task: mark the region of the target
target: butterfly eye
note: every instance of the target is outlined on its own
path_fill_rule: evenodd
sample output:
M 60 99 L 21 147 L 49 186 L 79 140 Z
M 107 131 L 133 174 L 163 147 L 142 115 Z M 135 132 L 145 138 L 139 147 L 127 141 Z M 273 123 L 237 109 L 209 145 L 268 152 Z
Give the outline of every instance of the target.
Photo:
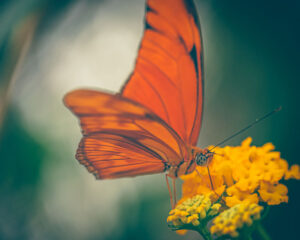
M 200 166 L 203 166 L 207 164 L 207 162 L 208 156 L 202 153 L 197 153 L 196 157 L 195 158 L 196 164 Z

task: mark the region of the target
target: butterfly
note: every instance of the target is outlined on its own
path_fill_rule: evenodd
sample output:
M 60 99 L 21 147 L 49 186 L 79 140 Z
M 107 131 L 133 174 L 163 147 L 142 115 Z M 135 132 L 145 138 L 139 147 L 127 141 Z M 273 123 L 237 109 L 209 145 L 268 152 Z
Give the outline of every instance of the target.
M 146 4 L 145 27 L 143 36 L 133 72 L 119 93 L 113 94 L 107 92 L 85 89 L 75 90 L 66 94 L 64 101 L 65 105 L 79 118 L 83 136 L 77 149 L 76 158 L 92 173 L 99 179 L 110 179 L 166 172 L 169 177 L 175 179 L 179 176 L 190 173 L 195 169 L 196 165 L 205 165 L 211 157 L 211 152 L 206 149 L 201 149 L 196 146 L 201 126 L 203 107 L 203 64 L 202 55 L 203 51 L 201 37 L 200 27 L 195 5 L 192 0 L 148 0 Z

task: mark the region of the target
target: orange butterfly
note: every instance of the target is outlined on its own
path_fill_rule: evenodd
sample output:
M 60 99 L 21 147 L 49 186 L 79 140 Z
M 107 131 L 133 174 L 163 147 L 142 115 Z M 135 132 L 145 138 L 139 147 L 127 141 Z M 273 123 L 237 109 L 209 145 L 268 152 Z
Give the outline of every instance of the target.
M 195 147 L 198 137 L 201 125 L 203 106 L 203 89 L 202 48 L 199 23 L 194 4 L 192 0 L 147 0 L 144 34 L 137 57 L 135 68 L 129 79 L 118 94 L 111 94 L 99 91 L 79 89 L 68 93 L 63 100 L 65 104 L 80 120 L 83 136 L 77 151 L 76 158 L 91 172 L 99 179 L 109 179 L 159 173 L 166 171 L 168 176 L 174 179 L 181 175 L 191 173 L 195 168 L 196 164 L 204 166 L 213 154 L 206 149 L 202 150 Z

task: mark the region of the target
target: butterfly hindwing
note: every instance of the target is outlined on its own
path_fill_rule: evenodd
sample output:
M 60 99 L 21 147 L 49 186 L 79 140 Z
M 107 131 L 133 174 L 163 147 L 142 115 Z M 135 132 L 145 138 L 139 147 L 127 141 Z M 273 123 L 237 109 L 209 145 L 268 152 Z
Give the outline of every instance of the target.
M 140 175 L 164 172 L 168 167 L 166 161 L 153 151 L 138 143 L 136 143 L 124 137 L 118 135 L 102 133 L 97 133 L 83 138 L 79 145 L 76 156 L 79 162 L 86 166 L 88 170 L 94 174 L 98 179 L 109 179 Z
M 66 106 L 79 118 L 84 137 L 82 138 L 77 151 L 76 158 L 82 163 L 99 178 L 115 178 L 133 176 L 161 172 L 165 171 L 169 166 L 177 166 L 186 156 L 187 152 L 184 144 L 178 135 L 161 120 L 150 111 L 142 106 L 120 96 L 92 90 L 85 90 L 76 90 L 67 94 L 64 99 Z

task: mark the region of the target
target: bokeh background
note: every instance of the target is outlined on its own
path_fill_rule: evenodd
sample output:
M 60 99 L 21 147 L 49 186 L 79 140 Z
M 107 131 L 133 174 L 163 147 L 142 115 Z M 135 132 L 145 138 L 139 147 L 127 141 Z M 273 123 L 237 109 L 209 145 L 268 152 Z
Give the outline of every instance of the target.
M 190 233 L 182 237 L 167 228 L 166 219 L 170 207 L 168 194 L 163 174 L 118 180 L 97 181 L 75 160 L 74 156 L 80 137 L 80 130 L 77 119 L 63 106 L 62 99 L 65 93 L 75 88 L 86 86 L 118 91 L 132 70 L 143 30 L 144 0 L 89 0 L 85 1 L 73 0 L 64 1 L 52 0 L 1 0 L 0 5 L 0 215 L 0 239 L 177 239 L 200 239 L 196 233 Z M 299 83 L 299 0 L 280 1 L 196 0 L 202 28 L 204 46 L 205 94 L 204 118 L 199 143 L 201 147 L 217 143 L 265 113 L 281 105 L 284 109 L 228 143 L 232 145 L 238 144 L 247 136 L 252 136 L 255 146 L 271 141 L 290 164 L 299 163 Z M 273 239 L 291 239 L 299 237 L 299 183 L 291 180 L 288 184 L 290 203 L 273 207 L 264 224 Z

